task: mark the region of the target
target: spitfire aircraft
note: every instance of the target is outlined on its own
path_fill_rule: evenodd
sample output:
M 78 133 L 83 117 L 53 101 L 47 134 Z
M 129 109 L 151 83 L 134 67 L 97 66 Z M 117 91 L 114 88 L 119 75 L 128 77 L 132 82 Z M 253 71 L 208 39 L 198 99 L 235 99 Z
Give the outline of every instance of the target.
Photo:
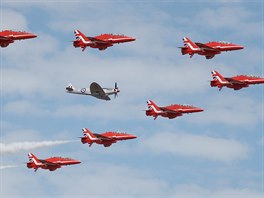
M 87 88 L 75 89 L 71 83 L 70 82 L 66 88 L 66 92 L 68 93 L 84 95 L 90 95 L 95 97 L 99 99 L 106 100 L 111 100 L 109 96 L 114 94 L 115 99 L 118 95 L 118 94 L 120 91 L 118 88 L 117 83 L 115 83 L 115 87 L 113 88 L 103 88 L 98 84 L 95 82 L 94 82 L 90 84 L 90 88 Z
M 137 138 L 136 136 L 124 133 L 112 132 L 106 132 L 101 134 L 93 133 L 89 130 L 87 128 L 83 128 L 82 130 L 83 134 L 83 137 L 81 137 L 81 141 L 83 144 L 88 143 L 90 148 L 93 143 L 102 144 L 105 146 L 103 147 L 108 147 L 117 142 L 118 141 L 132 139 Z
M 80 30 L 76 30 L 74 31 L 76 39 L 77 40 L 73 41 L 73 45 L 75 48 L 79 47 L 83 48 L 82 49 L 83 52 L 85 50 L 87 46 L 93 48 L 97 48 L 100 50 L 104 50 L 108 47 L 114 46 L 112 45 L 118 43 L 121 43 L 135 41 L 136 39 L 132 37 L 130 37 L 123 35 L 105 34 L 93 37 L 85 36 Z
M 213 70 L 211 72 L 213 79 L 210 83 L 211 87 L 218 87 L 220 91 L 224 86 L 228 88 L 231 88 L 235 90 L 239 90 L 243 88 L 249 87 L 249 85 L 254 84 L 260 84 L 264 83 L 264 78 L 254 76 L 240 75 L 232 77 L 224 77 L 219 73 L 217 71 Z
M 203 109 L 196 107 L 188 105 L 184 105 L 176 104 L 168 106 L 162 107 L 158 107 L 153 101 L 149 100 L 147 101 L 148 109 L 147 111 L 146 109 L 146 115 L 148 116 L 152 116 L 154 117 L 154 121 L 158 116 L 166 117 L 170 119 L 177 118 L 175 117 L 181 116 L 186 113 L 190 113 L 201 112 L 203 111 Z
M 185 37 L 183 38 L 184 46 L 185 47 L 178 47 L 181 48 L 182 55 L 189 54 L 191 59 L 193 55 L 196 54 L 202 55 L 206 57 L 206 59 L 212 59 L 215 55 L 219 54 L 223 51 L 227 51 L 238 50 L 245 48 L 244 47 L 240 45 L 230 43 L 230 42 L 217 41 L 209 42 L 204 44 L 202 43 L 192 42 L 189 38 Z
M 42 159 L 38 159 L 34 154 L 30 153 L 28 154 L 29 162 L 27 163 L 27 167 L 29 168 L 33 168 L 35 172 L 39 169 L 37 168 L 47 169 L 50 171 L 54 171 L 57 169 L 62 167 L 62 166 L 78 164 L 82 163 L 80 161 L 69 158 L 56 157 L 52 157 L 44 160 Z
M 19 31 L 5 30 L 1 32 L 0 33 L 0 45 L 2 48 L 7 47 L 10 43 L 14 43 L 15 40 L 18 40 L 29 39 L 37 37 L 37 35 L 32 33 L 25 32 Z

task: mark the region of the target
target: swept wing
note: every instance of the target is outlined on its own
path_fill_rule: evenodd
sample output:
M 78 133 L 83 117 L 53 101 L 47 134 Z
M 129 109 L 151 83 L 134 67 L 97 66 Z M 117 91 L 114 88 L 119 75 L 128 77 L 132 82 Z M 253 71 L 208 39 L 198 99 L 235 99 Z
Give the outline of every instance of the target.
M 245 85 L 246 83 L 242 81 L 236 80 L 232 78 L 225 78 L 228 82 L 236 85 Z
M 109 42 L 107 41 L 103 41 L 105 40 L 98 39 L 94 37 L 87 37 L 89 40 L 96 44 L 109 44 Z
M 195 43 L 199 48 L 202 48 L 200 49 L 204 51 L 215 52 L 220 52 L 220 50 L 210 47 L 202 43 Z
M 112 138 L 99 134 L 94 133 L 94 135 L 98 138 L 99 138 L 104 141 L 111 141 L 115 139 L 113 138 Z
M 12 39 L 2 36 L 0 36 L 0 41 L 12 41 Z
M 166 113 L 175 115 L 180 116 L 182 116 L 182 112 L 178 110 L 172 109 L 174 108 L 164 107 L 159 107 L 160 109 Z

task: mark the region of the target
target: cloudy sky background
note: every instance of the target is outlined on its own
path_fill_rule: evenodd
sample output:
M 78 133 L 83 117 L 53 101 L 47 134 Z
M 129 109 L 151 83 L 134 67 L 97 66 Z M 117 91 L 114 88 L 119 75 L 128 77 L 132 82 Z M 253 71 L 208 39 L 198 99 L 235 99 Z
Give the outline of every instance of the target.
M 263 76 L 263 12 L 264 6 L 262 1 L 230 1 L 220 0 L 212 2 L 204 0 L 194 1 L 118 1 L 28 1 L 23 0 L 9 1 L 1 0 L 1 29 L 24 30 L 38 34 L 38 38 L 24 41 L 19 41 L 1 50 L 1 171 L 1 197 L 105 197 L 230 197 L 259 198 L 263 196 L 263 148 L 264 144 L 263 109 L 263 86 L 257 85 L 239 91 L 223 88 L 221 92 L 209 86 L 210 72 L 213 68 L 226 76 L 233 76 L 239 74 L 248 74 Z M 208 61 L 202 56 L 194 55 L 192 59 L 182 55 L 177 47 L 182 45 L 182 36 L 187 36 L 194 41 L 205 42 L 216 40 L 222 40 L 244 45 L 245 49 L 238 51 L 223 53 Z M 75 49 L 70 41 L 74 40 L 73 29 L 78 29 L 87 35 L 94 36 L 103 33 L 118 33 L 138 38 L 135 42 L 116 45 L 104 51 L 88 48 L 83 52 L 79 49 Z M 146 117 L 144 111 L 147 99 L 151 99 L 161 106 L 174 103 L 189 104 L 205 109 L 202 113 L 191 114 L 172 120 L 160 118 L 154 121 L 152 117 Z M 106 149 L 99 144 L 89 147 L 80 143 L 77 137 L 81 136 L 83 126 L 99 133 L 111 130 L 123 131 L 139 136 L 135 140 L 119 142 Z M 28 151 L 42 158 L 59 155 L 73 158 L 83 161 L 80 165 L 65 167 L 54 172 L 40 170 L 36 173 L 32 170 L 25 167 Z M 70 81 L 75 87 L 88 87 L 93 80 L 105 87 L 112 87 L 117 81 L 121 91 L 118 98 L 107 102 L 90 97 L 66 94 L 65 87 Z

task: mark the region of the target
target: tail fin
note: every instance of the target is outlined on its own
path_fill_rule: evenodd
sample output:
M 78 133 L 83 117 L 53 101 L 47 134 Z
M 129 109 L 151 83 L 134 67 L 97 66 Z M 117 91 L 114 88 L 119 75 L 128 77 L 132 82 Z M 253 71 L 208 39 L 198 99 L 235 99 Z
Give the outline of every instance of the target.
M 217 86 L 219 89 L 220 92 L 223 87 L 225 83 L 226 85 L 228 82 L 221 74 L 214 70 L 211 71 L 211 72 L 213 79 L 211 82 L 211 85 L 212 87 Z
M 81 47 L 82 49 L 83 52 L 86 48 L 87 46 L 87 43 L 89 43 L 89 39 L 80 31 L 79 30 L 75 30 L 74 33 L 76 38 L 76 42 L 75 40 L 73 44 L 75 47 Z
M 80 40 L 84 43 L 90 40 L 80 31 L 79 30 L 75 30 L 74 33 L 77 40 Z
M 75 89 L 71 83 L 69 83 L 66 88 L 66 90 L 71 92 L 72 91 Z
M 213 79 L 213 80 L 217 81 L 222 84 L 228 82 L 220 73 L 214 70 L 211 71 L 211 72 Z
M 151 100 L 148 100 L 147 103 L 149 110 L 153 110 L 156 114 L 157 113 L 161 111 L 159 107 Z
M 42 164 L 38 158 L 32 153 L 28 153 L 29 163 L 32 163 L 36 166 L 42 165 Z
M 40 166 L 44 164 L 32 153 L 28 153 L 29 162 L 27 163 L 27 167 L 29 168 L 33 168 L 34 170 L 34 172 L 36 172 Z
M 187 37 L 183 37 L 184 47 L 180 47 L 181 49 L 182 55 L 189 54 L 190 56 L 191 59 L 192 57 L 196 51 L 198 51 L 201 49 L 198 46 Z
M 91 131 L 86 128 L 84 128 L 82 129 L 83 133 L 83 138 L 82 136 L 81 141 L 83 144 L 88 143 L 90 148 L 94 142 L 95 140 L 96 142 L 97 138 Z
M 91 131 L 86 128 L 84 128 L 82 129 L 84 137 L 89 139 L 90 140 L 96 140 L 97 138 Z
M 200 49 L 198 46 L 187 37 L 183 37 L 184 46 L 191 49 L 191 50 L 196 51 Z

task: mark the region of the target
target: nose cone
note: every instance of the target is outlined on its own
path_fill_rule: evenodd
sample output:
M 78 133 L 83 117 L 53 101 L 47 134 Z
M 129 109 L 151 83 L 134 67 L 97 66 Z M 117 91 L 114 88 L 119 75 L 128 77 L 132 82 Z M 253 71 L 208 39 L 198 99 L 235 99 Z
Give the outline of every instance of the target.
M 205 111 L 201 108 L 196 108 L 195 112 L 200 112 Z
M 129 133 L 128 138 L 129 139 L 133 139 L 137 138 L 137 136 L 131 135 Z
M 78 160 L 75 160 L 71 163 L 74 164 L 80 164 L 82 162 Z
M 129 37 L 130 41 L 135 41 L 136 39 L 137 38 L 130 37 L 130 39 Z
M 237 45 L 236 48 L 239 49 L 244 49 L 244 46 L 240 45 Z
M 232 49 L 235 50 L 239 50 L 244 49 L 244 46 L 240 45 L 233 44 Z
M 36 38 L 37 36 L 37 34 L 30 33 L 28 36 L 30 38 Z
M 38 36 L 36 34 L 30 33 L 22 33 L 24 34 L 20 34 L 14 35 L 14 38 L 19 39 L 28 39 L 35 38 Z
M 35 34 L 31 33 L 27 33 L 23 35 L 20 36 L 23 37 L 25 39 L 37 38 L 36 37 L 38 36 Z

